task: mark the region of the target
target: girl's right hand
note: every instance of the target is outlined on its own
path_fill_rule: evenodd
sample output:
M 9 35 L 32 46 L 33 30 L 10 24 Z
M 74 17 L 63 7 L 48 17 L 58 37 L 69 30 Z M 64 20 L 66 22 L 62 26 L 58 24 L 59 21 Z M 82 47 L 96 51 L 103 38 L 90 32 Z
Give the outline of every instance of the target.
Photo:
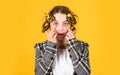
M 49 41 L 56 43 L 57 42 L 56 37 L 57 37 L 57 33 L 54 31 L 49 31 L 51 32 L 45 31 L 46 34 L 48 38 L 48 42 Z

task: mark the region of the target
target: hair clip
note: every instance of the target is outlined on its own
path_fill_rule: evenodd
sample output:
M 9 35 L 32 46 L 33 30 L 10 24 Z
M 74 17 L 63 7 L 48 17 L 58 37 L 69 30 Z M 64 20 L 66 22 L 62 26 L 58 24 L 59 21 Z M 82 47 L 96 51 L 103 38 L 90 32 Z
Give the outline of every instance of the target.
M 49 16 L 47 13 L 46 15 L 46 21 L 49 22 L 51 22 L 56 19 L 55 18 L 54 16 Z
M 72 16 L 69 12 L 67 15 L 67 17 L 73 18 L 72 17 Z
M 47 21 L 49 21 L 50 17 L 48 13 L 45 13 L 46 22 Z
M 49 15 L 47 15 L 46 18 L 48 21 L 50 19 Z

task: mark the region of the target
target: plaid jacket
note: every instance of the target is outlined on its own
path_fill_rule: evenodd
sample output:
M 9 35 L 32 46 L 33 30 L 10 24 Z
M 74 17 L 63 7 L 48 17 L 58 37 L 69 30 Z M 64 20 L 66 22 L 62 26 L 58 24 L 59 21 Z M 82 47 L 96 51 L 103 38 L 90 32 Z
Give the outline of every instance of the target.
M 86 43 L 82 41 L 76 40 L 78 39 L 72 38 L 74 39 L 70 39 L 67 41 L 68 49 L 70 56 L 71 59 L 74 67 L 74 74 L 72 75 L 90 75 L 90 71 L 89 56 L 88 47 L 89 47 L 88 43 Z M 57 49 L 56 44 L 50 41 L 43 41 L 45 42 L 35 44 L 34 49 L 35 47 L 36 52 L 35 67 L 34 72 L 35 70 L 35 75 L 53 75 L 52 69 L 54 60 L 56 56 L 57 52 Z

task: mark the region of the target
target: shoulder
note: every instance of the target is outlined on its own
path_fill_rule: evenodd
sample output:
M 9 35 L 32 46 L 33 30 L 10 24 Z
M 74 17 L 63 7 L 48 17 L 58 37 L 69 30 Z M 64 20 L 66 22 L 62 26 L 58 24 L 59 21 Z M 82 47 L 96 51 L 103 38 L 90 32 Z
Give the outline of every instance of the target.
M 88 49 L 89 45 L 88 42 L 81 40 L 77 40 L 78 43 L 79 41 L 79 48 L 81 49 L 79 49 L 82 54 L 88 54 L 89 52 L 89 47 Z
M 43 48 L 41 47 L 45 46 L 47 41 L 42 41 L 44 42 L 39 42 L 34 44 L 34 48 L 39 48 L 37 47 Z
M 86 46 L 89 47 L 89 43 L 85 41 L 76 39 L 76 41 L 82 45 L 82 46 Z

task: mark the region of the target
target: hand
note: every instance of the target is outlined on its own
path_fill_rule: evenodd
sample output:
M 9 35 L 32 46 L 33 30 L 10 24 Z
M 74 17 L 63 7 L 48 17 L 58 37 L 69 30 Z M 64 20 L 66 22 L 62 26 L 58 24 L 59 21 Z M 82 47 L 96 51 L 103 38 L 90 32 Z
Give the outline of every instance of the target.
M 75 30 L 73 31 L 71 31 L 68 27 L 68 33 L 67 33 L 65 38 L 68 40 L 74 38 L 76 38 L 76 34 Z
M 48 31 L 45 32 L 48 38 L 48 42 L 49 41 L 56 43 L 56 38 L 57 34 L 53 31 L 47 32 Z

